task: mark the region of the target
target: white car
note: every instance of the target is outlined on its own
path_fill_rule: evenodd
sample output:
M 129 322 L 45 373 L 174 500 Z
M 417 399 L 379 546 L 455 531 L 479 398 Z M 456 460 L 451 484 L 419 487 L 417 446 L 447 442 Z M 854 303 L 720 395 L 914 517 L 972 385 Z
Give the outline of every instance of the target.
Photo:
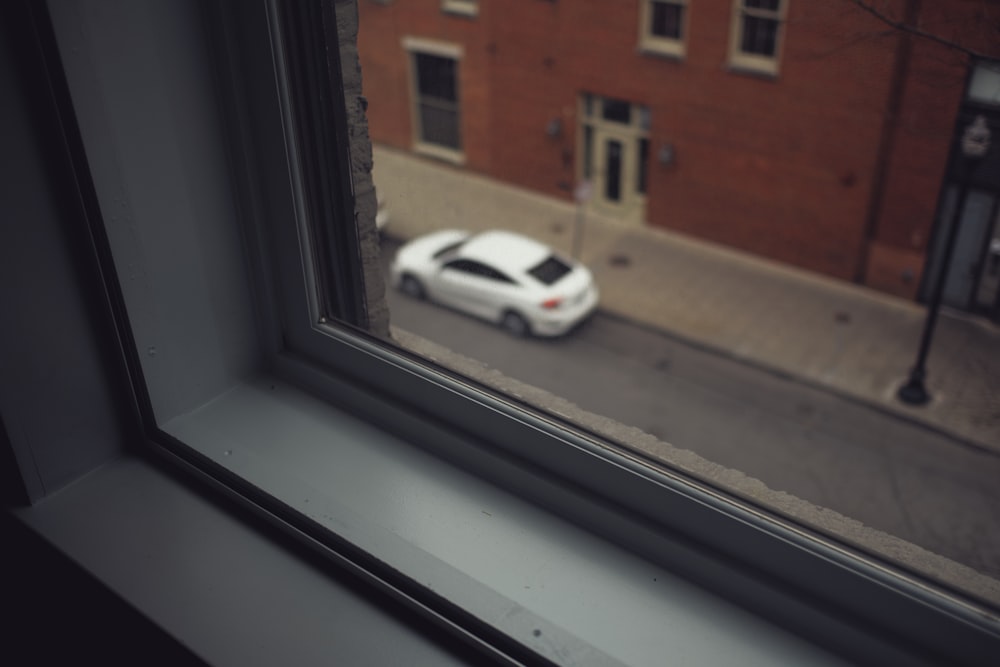
M 593 312 L 598 304 L 598 291 L 589 270 L 577 262 L 561 257 L 546 245 L 521 235 L 505 231 L 490 231 L 474 234 L 458 230 L 442 230 L 414 239 L 400 248 L 391 266 L 391 283 L 414 298 L 426 298 L 496 323 L 513 335 L 557 336 L 567 332 Z

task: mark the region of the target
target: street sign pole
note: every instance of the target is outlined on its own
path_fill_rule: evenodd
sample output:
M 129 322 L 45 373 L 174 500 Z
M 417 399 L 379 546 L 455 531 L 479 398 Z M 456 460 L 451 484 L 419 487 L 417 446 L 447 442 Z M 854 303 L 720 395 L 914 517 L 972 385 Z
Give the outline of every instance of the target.
M 585 213 L 585 207 L 591 196 L 592 192 L 592 183 L 588 180 L 580 181 L 574 191 L 574 197 L 577 203 L 577 208 L 572 243 L 572 258 L 579 261 L 582 248 L 584 231 Z
M 932 398 L 926 387 L 926 364 L 950 267 L 953 252 L 966 201 L 974 163 L 984 157 L 990 149 L 991 133 L 985 118 L 980 114 L 965 129 L 959 145 L 960 175 L 959 187 L 938 272 L 934 281 L 928 304 L 925 323 L 915 363 L 906 382 L 897 390 L 897 397 L 905 403 L 912 405 L 924 405 Z

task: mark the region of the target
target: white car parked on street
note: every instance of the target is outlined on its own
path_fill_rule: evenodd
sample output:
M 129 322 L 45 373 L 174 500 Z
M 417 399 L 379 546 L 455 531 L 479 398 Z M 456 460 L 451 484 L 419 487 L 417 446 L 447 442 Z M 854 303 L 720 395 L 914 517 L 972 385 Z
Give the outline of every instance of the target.
M 598 292 L 590 271 L 579 263 L 559 256 L 548 246 L 524 236 L 506 231 L 490 231 L 474 234 L 458 230 L 442 230 L 414 239 L 400 248 L 391 266 L 391 283 L 414 298 L 426 298 L 496 323 L 513 335 L 557 336 L 567 332 L 593 312 L 598 302 Z

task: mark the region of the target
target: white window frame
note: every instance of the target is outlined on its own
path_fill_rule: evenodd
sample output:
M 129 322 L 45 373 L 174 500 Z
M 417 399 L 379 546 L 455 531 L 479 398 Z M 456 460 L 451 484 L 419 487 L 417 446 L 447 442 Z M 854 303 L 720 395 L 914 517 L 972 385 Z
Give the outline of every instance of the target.
M 820 539 L 788 521 L 775 520 L 753 506 L 732 499 L 677 472 L 666 470 L 505 396 L 498 395 L 423 360 L 317 316 L 314 294 L 317 288 L 316 269 L 301 241 L 311 213 L 291 203 L 281 216 L 264 216 L 263 203 L 245 200 L 259 226 L 251 231 L 273 233 L 277 239 L 273 262 L 250 262 L 260 283 L 262 330 L 281 333 L 267 339 L 271 372 L 385 429 L 408 435 L 404 448 L 420 447 L 528 501 L 539 513 L 554 512 L 670 571 L 689 578 L 834 647 L 872 658 L 901 643 L 915 650 L 928 649 L 935 655 L 967 657 L 999 645 L 995 619 L 983 618 L 977 610 L 873 559 L 861 558 L 832 540 Z M 306 530 L 313 518 L 300 509 L 296 498 L 278 498 L 277 505 L 260 496 L 262 487 L 246 471 L 280 474 L 234 456 L 225 447 L 226 434 L 207 434 L 218 451 L 218 461 L 187 461 L 210 478 L 222 467 L 227 475 L 212 478 L 279 522 L 289 522 L 288 531 Z M 281 160 L 260 166 L 291 191 L 288 198 L 293 201 L 300 181 Z M 180 457 L 184 445 L 152 433 L 157 453 Z M 513 634 L 520 610 L 507 607 L 493 618 Z M 297 131 L 284 99 L 280 131 Z M 333 156 L 341 166 L 351 166 L 350 150 Z M 549 658 L 553 654 L 547 639 L 535 644 Z M 121 350 L 134 367 L 137 350 Z M 290 141 L 287 158 L 292 166 L 298 161 Z M 404 572 L 440 595 L 431 582 Z M 138 394 L 143 394 L 141 376 L 134 376 Z M 347 526 L 365 532 L 364 522 Z M 246 142 L 259 138 L 247 129 Z M 279 83 L 284 76 L 278 52 Z
M 848 606 L 874 625 L 890 624 L 903 633 L 924 611 L 961 621 L 933 639 L 940 646 L 950 645 L 961 635 L 971 643 L 982 626 L 978 615 L 962 601 L 936 593 L 903 573 L 733 499 L 685 477 L 646 462 L 628 452 L 509 397 L 498 394 L 400 351 L 361 338 L 328 322 L 308 322 L 305 311 L 288 325 L 289 339 L 300 355 L 323 365 L 342 379 L 334 383 L 318 377 L 315 370 L 298 360 L 278 358 L 282 374 L 361 414 L 370 414 L 370 396 L 358 396 L 354 383 L 377 387 L 386 401 L 406 404 L 409 409 L 481 437 L 483 448 L 458 448 L 437 436 L 424 445 L 502 486 L 519 488 L 524 497 L 556 511 L 632 550 L 702 582 L 710 580 L 731 595 L 747 584 L 746 571 L 722 573 L 716 560 L 702 552 L 676 557 L 683 548 L 672 538 L 678 532 L 701 544 L 713 545 L 748 568 L 761 568 L 794 588 Z M 778 606 L 781 620 L 807 633 L 812 622 L 792 611 L 786 594 L 752 585 L 756 592 L 743 602 Z M 295 293 L 309 292 L 313 283 L 299 254 L 281 257 L 282 275 L 296 277 Z M 605 516 L 593 503 L 575 504 L 560 488 L 564 482 L 585 491 L 591 501 L 608 497 L 623 512 Z M 498 465 L 494 451 L 525 463 L 542 475 L 527 480 L 520 472 Z M 851 633 L 836 622 L 821 632 Z M 454 52 L 457 47 L 436 43 L 437 52 Z M 864 581 L 865 594 L 848 593 Z
M 479 4 L 478 0 L 441 0 L 441 7 L 443 12 L 471 18 L 478 16 L 479 10 Z
M 462 124 L 462 104 L 461 65 L 464 55 L 464 49 L 462 45 L 416 37 L 408 36 L 403 38 L 402 45 L 407 54 L 409 71 L 410 109 L 412 132 L 412 145 L 415 152 L 445 161 L 460 165 L 465 163 L 464 140 Z M 459 150 L 425 141 L 421 125 L 420 100 L 416 54 L 426 54 L 450 59 L 455 62 L 455 83 L 458 111 L 458 131 L 461 144 L 463 148 Z
M 730 31 L 729 64 L 733 69 L 777 76 L 785 39 L 785 20 L 790 0 L 779 0 L 779 7 L 777 11 L 745 7 L 745 0 L 733 0 L 732 21 Z M 766 56 L 759 54 L 747 53 L 742 50 L 742 43 L 745 24 L 744 19 L 746 15 L 772 20 L 777 23 L 774 55 Z
M 667 56 L 680 59 L 685 56 L 691 9 L 689 0 L 642 0 L 640 7 L 639 34 L 639 48 L 640 52 Z M 677 39 L 652 34 L 653 4 L 657 2 L 675 5 L 683 7 L 683 15 L 681 23 L 681 37 Z

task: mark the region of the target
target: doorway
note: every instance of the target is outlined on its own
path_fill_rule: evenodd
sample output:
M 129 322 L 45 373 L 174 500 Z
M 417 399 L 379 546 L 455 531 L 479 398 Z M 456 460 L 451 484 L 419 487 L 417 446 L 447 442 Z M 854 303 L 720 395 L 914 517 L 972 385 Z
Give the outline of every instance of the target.
M 1000 196 L 995 192 L 973 188 L 968 192 L 958 220 L 958 230 L 942 296 L 942 302 L 957 309 L 982 313 L 1000 319 Z M 934 284 L 942 263 L 944 242 L 949 232 L 957 196 L 957 186 L 949 185 L 945 192 L 940 214 L 931 267 L 925 289 Z
M 648 108 L 619 99 L 583 93 L 580 99 L 580 151 L 581 159 L 578 163 L 578 179 L 589 182 L 591 195 L 588 205 L 595 212 L 625 221 L 643 222 L 645 218 L 646 186 L 650 120 Z

